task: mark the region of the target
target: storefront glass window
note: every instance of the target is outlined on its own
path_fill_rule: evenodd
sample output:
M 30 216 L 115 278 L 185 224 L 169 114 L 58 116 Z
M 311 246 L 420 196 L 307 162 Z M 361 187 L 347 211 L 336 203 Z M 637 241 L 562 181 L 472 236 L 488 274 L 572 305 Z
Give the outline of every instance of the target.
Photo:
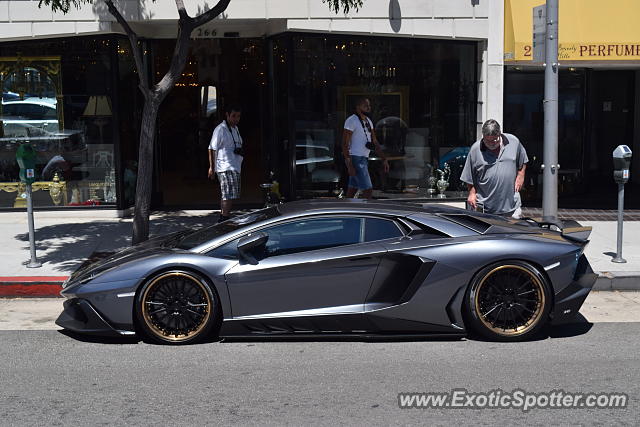
M 30 144 L 37 154 L 33 200 L 35 207 L 87 206 L 112 205 L 116 203 L 116 183 L 113 132 L 113 113 L 111 87 L 111 43 L 108 39 L 77 38 L 61 40 L 41 41 L 34 43 L 3 44 L 0 48 L 0 78 L 3 94 L 0 116 L 0 208 L 25 207 L 24 187 L 19 184 L 19 169 L 14 156 L 19 145 Z
M 158 113 L 154 196 L 151 204 L 178 207 L 218 207 L 220 198 L 220 188 L 217 181 L 208 178 L 208 147 L 214 130 L 225 118 L 224 109 L 231 105 L 239 106 L 243 112 L 238 127 L 243 140 L 245 154 L 242 164 L 241 199 L 235 202 L 235 206 L 245 204 L 261 206 L 263 199 L 263 191 L 259 184 L 265 182 L 265 171 L 262 140 L 266 129 L 266 97 L 267 82 L 265 65 L 264 40 L 251 38 L 194 39 L 182 74 L 163 102 Z M 148 43 L 153 54 L 152 73 L 158 81 L 169 68 L 176 40 L 155 40 Z
M 142 93 L 138 89 L 139 81 L 134 59 L 128 39 L 122 38 L 116 40 L 117 45 L 118 85 L 115 98 L 117 99 L 114 111 L 119 117 L 117 129 L 119 141 L 120 161 L 121 168 L 117 169 L 118 178 L 122 184 L 122 189 L 118 203 L 119 207 L 125 209 L 134 206 L 137 181 L 139 136 L 144 100 Z
M 524 200 L 531 201 L 542 200 L 542 165 L 544 141 L 544 107 L 543 103 L 544 85 L 544 73 L 540 71 L 525 71 L 514 68 L 507 68 L 505 75 L 504 131 L 516 135 L 526 149 L 529 159 L 526 182 L 521 194 Z M 558 192 L 561 197 L 577 194 L 582 191 L 584 175 L 583 167 L 584 159 L 583 141 L 585 137 L 585 116 L 584 101 L 585 75 L 583 70 L 561 70 L 559 77 L 558 153 L 558 162 L 560 166 L 558 182 Z
M 476 122 L 476 43 L 414 39 L 394 39 L 371 37 L 308 35 L 292 35 L 290 43 L 292 53 L 283 58 L 281 49 L 274 49 L 273 61 L 276 65 L 284 60 L 293 61 L 290 69 L 288 106 L 279 102 L 279 107 L 288 109 L 295 154 L 295 191 L 297 197 L 312 197 L 337 194 L 347 183 L 341 149 L 344 120 L 354 112 L 355 101 L 361 97 L 368 97 L 372 105 L 371 118 L 384 152 L 390 160 L 390 172 L 384 175 L 380 159 L 372 152 L 369 163 L 376 198 L 426 197 L 429 177 L 435 175 L 437 169 L 445 170 L 445 162 L 452 171 L 448 191 L 463 191 L 459 176 L 469 147 L 475 138 Z

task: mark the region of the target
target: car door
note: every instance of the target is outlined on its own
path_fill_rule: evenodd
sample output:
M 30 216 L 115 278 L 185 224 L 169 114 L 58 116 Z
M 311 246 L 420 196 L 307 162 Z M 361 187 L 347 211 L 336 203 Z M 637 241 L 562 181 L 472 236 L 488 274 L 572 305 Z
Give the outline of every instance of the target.
M 298 219 L 259 230 L 269 236 L 266 246 L 258 256 L 259 262 L 255 265 L 240 262 L 225 273 L 231 301 L 233 318 L 253 318 L 316 316 L 330 314 L 362 313 L 365 299 L 380 261 L 387 250 L 377 242 L 366 242 L 364 236 L 364 218 L 345 216 L 326 216 Z

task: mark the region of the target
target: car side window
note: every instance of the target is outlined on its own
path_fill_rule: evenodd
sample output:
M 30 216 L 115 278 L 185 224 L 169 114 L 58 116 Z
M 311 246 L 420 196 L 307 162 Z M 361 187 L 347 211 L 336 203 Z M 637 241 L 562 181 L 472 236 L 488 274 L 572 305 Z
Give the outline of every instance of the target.
M 207 255 L 212 257 L 233 260 L 238 260 L 238 252 L 237 248 L 238 242 L 240 238 L 239 237 L 208 252 Z
M 17 115 L 16 107 L 15 104 L 7 104 L 3 106 L 3 111 L 4 115 L 9 116 L 13 116 Z
M 260 231 L 267 233 L 269 237 L 266 246 L 265 257 L 269 257 L 321 249 L 360 243 L 362 239 L 362 218 L 348 217 L 344 218 L 321 218 L 300 220 L 268 228 Z
M 27 116 L 27 117 L 31 119 L 38 120 L 42 119 L 43 113 L 43 107 L 38 105 L 31 104 L 26 108 Z
M 26 119 L 31 119 L 29 112 L 29 106 L 24 104 L 21 104 L 16 106 L 16 115 L 23 117 Z
M 57 119 L 57 112 L 56 108 L 46 107 L 47 106 L 43 107 L 43 111 L 42 118 L 45 119 Z
M 269 236 L 266 247 L 255 251 L 254 256 L 259 259 L 276 256 L 321 249 L 360 243 L 364 240 L 364 218 L 346 217 L 348 218 L 319 218 L 296 221 L 259 230 Z M 218 247 L 208 252 L 208 256 L 226 259 L 239 259 L 237 247 L 240 237 Z
M 368 242 L 393 238 L 398 238 L 404 236 L 404 234 L 396 224 L 392 220 L 377 218 L 366 218 L 365 223 L 365 236 L 364 241 Z

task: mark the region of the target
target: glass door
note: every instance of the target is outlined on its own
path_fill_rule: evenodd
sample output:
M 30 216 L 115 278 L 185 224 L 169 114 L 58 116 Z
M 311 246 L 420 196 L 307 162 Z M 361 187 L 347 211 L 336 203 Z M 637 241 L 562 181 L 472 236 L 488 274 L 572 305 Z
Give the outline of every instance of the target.
M 159 168 L 159 189 L 162 194 L 161 203 L 165 206 L 203 208 L 218 208 L 220 201 L 220 191 L 217 181 L 208 179 L 208 147 L 213 130 L 224 118 L 225 103 L 239 104 L 242 108 L 242 117 L 238 127 L 242 136 L 246 153 L 242 166 L 242 183 L 241 198 L 233 206 L 253 206 L 262 204 L 263 194 L 260 186 L 266 175 L 262 153 L 263 133 L 263 106 L 265 101 L 266 81 L 262 40 L 250 39 L 202 39 L 194 41 L 183 75 L 162 104 L 158 122 Z M 159 75 L 165 72 L 169 63 L 174 41 L 156 41 L 156 51 L 155 72 Z

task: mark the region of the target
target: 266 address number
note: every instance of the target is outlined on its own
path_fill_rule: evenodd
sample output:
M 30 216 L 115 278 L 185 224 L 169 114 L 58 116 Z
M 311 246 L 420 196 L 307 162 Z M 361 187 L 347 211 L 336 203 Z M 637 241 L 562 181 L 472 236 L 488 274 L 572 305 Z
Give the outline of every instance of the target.
M 202 28 L 198 28 L 192 33 L 192 37 L 197 38 L 203 38 L 216 37 L 218 32 L 214 29 Z

